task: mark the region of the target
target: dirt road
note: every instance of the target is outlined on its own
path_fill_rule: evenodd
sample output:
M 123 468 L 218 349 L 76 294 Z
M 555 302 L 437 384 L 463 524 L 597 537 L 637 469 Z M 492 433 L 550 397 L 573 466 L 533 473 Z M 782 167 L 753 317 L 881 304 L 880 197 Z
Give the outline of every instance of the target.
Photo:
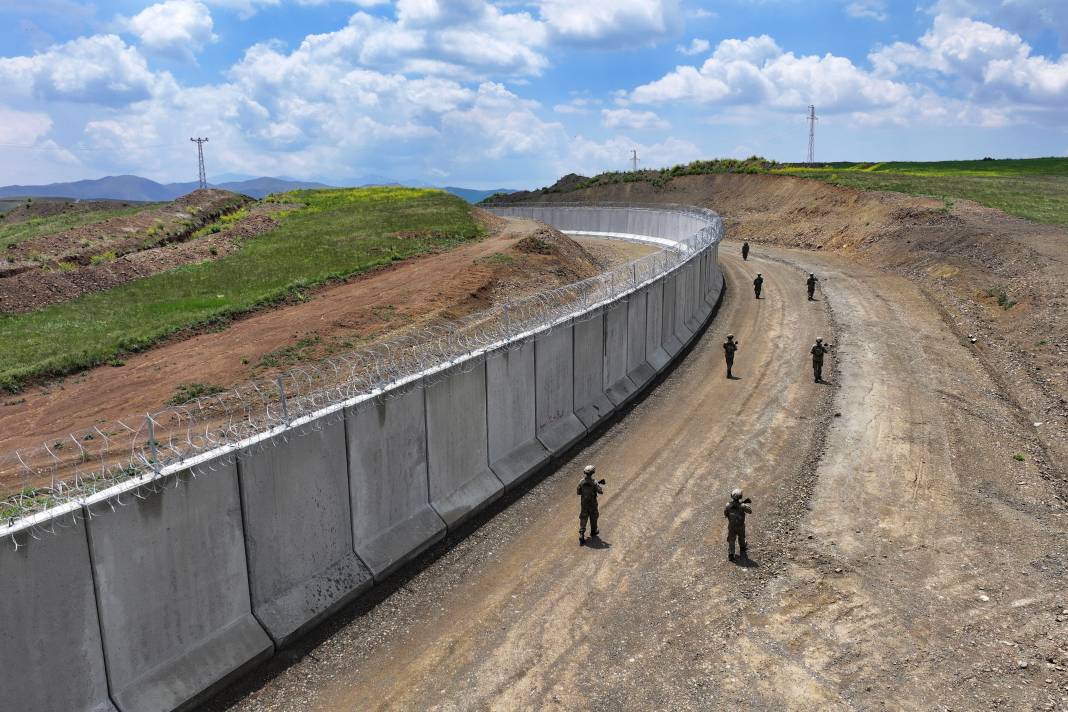
M 918 288 L 904 278 L 856 266 L 844 258 L 760 247 L 745 265 L 728 244 L 723 260 L 730 289 L 717 318 L 685 360 L 640 404 L 573 459 L 463 541 L 446 550 L 373 606 L 353 607 L 318 638 L 212 703 L 210 710 L 456 710 L 883 709 L 1059 709 L 1068 704 L 1068 599 L 1064 584 L 1068 559 L 1068 516 L 1029 456 L 1037 427 L 1019 413 Z M 726 562 L 722 508 L 732 486 L 743 486 L 755 500 L 748 566 Z M 601 506 L 603 544 L 578 548 L 576 481 L 589 461 L 609 480 Z M 825 385 L 813 384 L 806 350 L 818 333 L 837 344 Z M 741 341 L 733 382 L 725 379 L 721 342 L 729 330 Z M 816 270 L 824 280 L 816 302 L 806 302 L 800 268 Z M 766 300 L 754 301 L 749 283 L 755 271 L 764 272 Z

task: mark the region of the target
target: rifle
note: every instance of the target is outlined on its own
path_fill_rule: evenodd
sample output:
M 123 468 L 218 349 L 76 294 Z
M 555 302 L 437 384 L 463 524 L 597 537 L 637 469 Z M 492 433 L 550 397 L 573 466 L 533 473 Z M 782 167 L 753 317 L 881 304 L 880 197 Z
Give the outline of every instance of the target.
M 750 498 L 746 498 L 742 500 L 743 505 L 744 504 L 750 504 L 752 503 L 752 499 Z

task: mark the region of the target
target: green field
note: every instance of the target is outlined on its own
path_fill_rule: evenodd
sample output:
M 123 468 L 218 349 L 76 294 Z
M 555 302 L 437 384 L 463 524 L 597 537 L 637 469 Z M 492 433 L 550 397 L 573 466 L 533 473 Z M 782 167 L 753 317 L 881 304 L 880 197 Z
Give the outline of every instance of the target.
M 441 191 L 385 187 L 377 188 L 297 191 L 270 198 L 283 203 L 304 203 L 303 208 L 279 214 L 280 227 L 247 241 L 238 252 L 216 261 L 179 268 L 28 314 L 0 315 L 0 387 L 16 391 L 29 380 L 72 373 L 107 361 L 119 353 L 141 350 L 177 331 L 208 324 L 222 323 L 239 314 L 297 295 L 310 286 L 346 277 L 411 256 L 450 247 L 481 236 L 482 231 L 464 200 Z
M 780 166 L 771 168 L 769 172 L 804 177 L 864 190 L 892 191 L 947 200 L 966 199 L 1041 223 L 1068 226 L 1068 158 L 1041 158 L 937 162 L 831 163 L 817 167 L 797 166 Z
M 0 221 L 0 249 L 6 249 L 7 247 L 38 236 L 52 234 L 69 229 L 103 221 L 111 217 L 132 214 L 153 206 L 155 204 L 143 203 L 124 208 L 74 212 L 26 220 L 9 224 Z

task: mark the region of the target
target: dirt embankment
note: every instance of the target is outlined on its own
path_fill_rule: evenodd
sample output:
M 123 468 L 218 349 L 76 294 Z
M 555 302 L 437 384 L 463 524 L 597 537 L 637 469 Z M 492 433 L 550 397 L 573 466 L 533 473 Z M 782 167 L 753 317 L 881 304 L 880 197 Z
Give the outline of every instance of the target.
M 224 388 L 335 353 L 352 350 L 407 330 L 480 311 L 494 304 L 598 274 L 605 265 L 570 238 L 541 224 L 523 220 L 503 220 L 484 213 L 480 216 L 491 230 L 490 237 L 441 253 L 415 258 L 304 294 L 305 300 L 250 315 L 216 332 L 183 335 L 147 352 L 129 355 L 120 367 L 102 366 L 57 382 L 33 388 L 0 402 L 0 453 L 65 438 L 67 433 L 158 409 L 175 396 L 182 384 L 202 384 Z M 0 472 L 0 496 L 24 485 L 15 472 L 7 480 Z
M 198 232 L 220 218 L 249 205 L 251 199 L 226 191 L 211 189 L 195 191 L 170 203 L 152 206 L 140 211 L 29 239 L 9 247 L 0 266 L 0 312 L 13 313 L 32 311 L 53 304 L 71 300 L 88 293 L 101 291 L 178 266 L 214 259 L 231 252 L 239 241 L 273 228 L 277 223 L 269 214 L 292 206 L 264 203 L 254 204 L 246 216 L 215 232 L 200 236 Z
M 893 193 L 865 192 L 787 176 L 718 174 L 677 178 L 659 189 L 645 182 L 600 186 L 565 193 L 531 194 L 505 200 L 557 201 L 562 200 L 665 202 L 702 205 L 717 210 L 725 218 L 731 239 L 843 253 L 867 264 L 908 276 L 931 297 L 959 338 L 974 342 L 974 349 L 1017 409 L 1019 418 L 1035 428 L 1043 447 L 1024 456 L 1040 462 L 1046 474 L 1059 480 L 1062 494 L 1068 494 L 1068 339 L 1068 230 L 1036 224 L 966 201 L 946 202 Z M 803 284 L 782 286 L 802 294 Z M 913 348 L 905 342 L 897 348 Z

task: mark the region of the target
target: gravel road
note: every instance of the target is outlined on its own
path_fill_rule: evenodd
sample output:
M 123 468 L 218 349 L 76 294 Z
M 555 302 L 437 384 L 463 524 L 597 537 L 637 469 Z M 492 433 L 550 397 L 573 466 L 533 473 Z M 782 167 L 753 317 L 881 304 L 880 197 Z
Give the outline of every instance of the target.
M 913 283 L 836 257 L 757 246 L 746 264 L 735 256 L 737 246 L 726 242 L 721 256 L 729 288 L 717 318 L 680 365 L 598 439 L 460 541 L 446 542 L 386 590 L 344 612 L 316 635 L 210 703 L 209 710 L 366 710 L 985 709 L 1061 709 L 1068 706 L 1068 593 L 1068 516 L 1041 476 L 1042 462 L 1012 457 L 1031 448 L 1035 430 Z M 576 482 L 588 462 L 609 480 L 601 504 L 602 544 L 578 547 Z M 726 562 L 722 508 L 735 485 L 756 500 L 749 524 L 751 562 L 743 566 Z M 836 344 L 823 385 L 812 383 L 808 349 L 817 334 Z M 741 342 L 732 382 L 725 379 L 721 343 L 728 330 Z M 816 302 L 805 301 L 804 268 L 823 278 Z M 765 275 L 765 300 L 754 300 L 749 282 L 758 269 Z

